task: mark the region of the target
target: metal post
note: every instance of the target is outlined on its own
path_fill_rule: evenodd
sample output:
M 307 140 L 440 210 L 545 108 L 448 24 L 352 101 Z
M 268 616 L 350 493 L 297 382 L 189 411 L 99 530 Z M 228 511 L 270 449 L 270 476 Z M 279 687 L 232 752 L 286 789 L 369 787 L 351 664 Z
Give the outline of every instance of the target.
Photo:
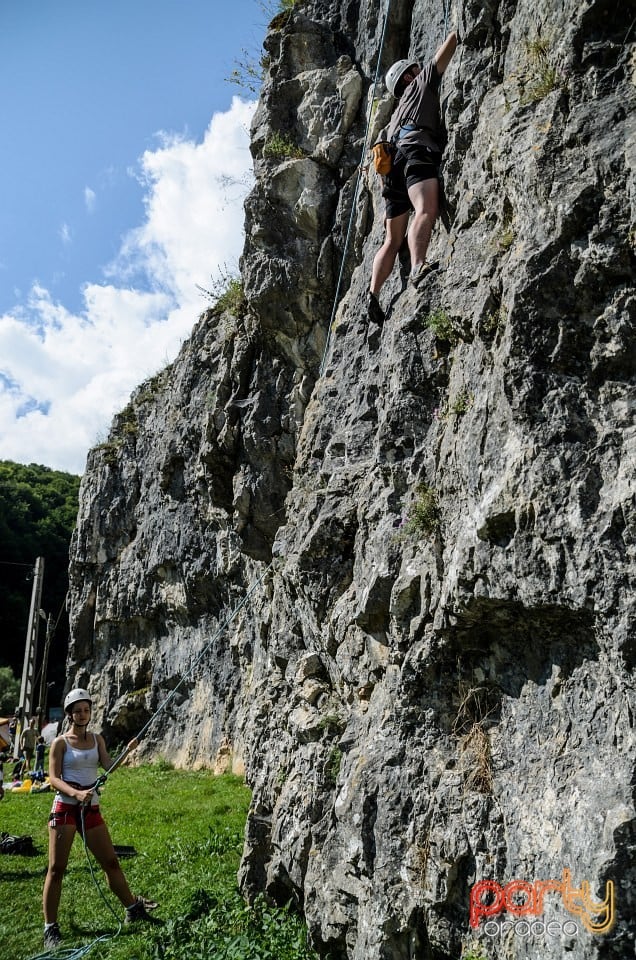
M 39 694 L 37 710 L 38 716 L 38 729 L 41 731 L 46 722 L 47 697 L 49 685 L 47 681 L 48 667 L 48 661 L 51 642 L 54 634 L 53 617 L 49 614 L 47 619 L 46 634 L 42 664 L 41 663 Z
M 18 725 L 16 731 L 16 742 L 19 750 L 19 741 L 23 728 L 27 726 L 33 711 L 33 693 L 38 635 L 40 604 L 43 584 L 44 564 L 44 558 L 38 557 L 35 564 L 34 578 L 28 624 L 22 678 L 19 703 L 19 712 Z

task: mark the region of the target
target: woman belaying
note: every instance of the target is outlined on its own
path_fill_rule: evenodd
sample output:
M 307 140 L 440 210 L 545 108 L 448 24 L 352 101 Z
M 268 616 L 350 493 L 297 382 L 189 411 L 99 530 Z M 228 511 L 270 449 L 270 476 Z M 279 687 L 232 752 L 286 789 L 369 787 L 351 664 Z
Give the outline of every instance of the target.
M 150 902 L 132 894 L 114 849 L 108 829 L 100 813 L 98 796 L 93 787 L 97 779 L 99 766 L 106 770 L 113 766 L 102 736 L 86 730 L 91 719 L 92 699 L 85 689 L 74 689 L 65 697 L 64 708 L 71 725 L 68 732 L 56 738 L 51 745 L 49 760 L 49 779 L 52 787 L 57 790 L 49 820 L 49 864 L 43 891 L 44 931 L 44 947 L 56 947 L 62 939 L 57 920 L 63 879 L 75 833 L 84 831 L 86 846 L 96 858 L 106 875 L 109 887 L 126 909 L 124 923 L 152 919 L 147 912 Z M 135 749 L 138 740 L 131 740 L 127 749 Z

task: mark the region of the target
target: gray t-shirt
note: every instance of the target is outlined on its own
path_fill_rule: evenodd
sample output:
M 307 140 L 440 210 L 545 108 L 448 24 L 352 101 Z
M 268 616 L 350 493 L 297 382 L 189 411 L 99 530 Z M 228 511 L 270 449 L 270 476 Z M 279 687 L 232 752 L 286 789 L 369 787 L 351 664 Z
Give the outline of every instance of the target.
M 392 139 L 403 125 L 413 124 L 419 128 L 404 134 L 399 141 L 404 144 L 420 144 L 441 152 L 441 127 L 439 97 L 441 78 L 434 60 L 423 68 L 414 81 L 407 86 L 400 99 L 390 122 L 387 136 Z

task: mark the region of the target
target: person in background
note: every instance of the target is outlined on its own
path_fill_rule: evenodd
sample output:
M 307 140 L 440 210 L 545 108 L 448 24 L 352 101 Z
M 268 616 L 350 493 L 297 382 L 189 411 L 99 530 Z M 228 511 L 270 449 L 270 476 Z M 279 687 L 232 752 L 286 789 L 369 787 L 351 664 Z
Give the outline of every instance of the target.
M 12 756 L 15 756 L 17 751 L 16 737 L 17 723 L 17 718 L 15 715 L 10 718 L 9 722 L 10 744 L 9 748 Z
M 24 755 L 26 762 L 26 768 L 24 773 L 29 772 L 32 768 L 34 752 L 38 736 L 38 732 L 36 726 L 37 718 L 32 717 L 27 728 L 24 729 L 21 735 L 19 744 L 21 755 Z
M 15 760 L 12 770 L 12 781 L 17 781 L 22 779 L 26 771 L 26 759 L 23 753 L 22 755 L 16 758 L 12 758 Z
M 45 744 L 44 737 L 38 736 L 35 748 L 35 772 L 38 773 L 44 774 Z
M 49 778 L 51 786 L 57 791 L 49 819 L 49 863 L 43 891 L 44 933 L 44 947 L 56 948 L 63 939 L 57 921 L 63 880 L 75 834 L 79 831 L 88 847 L 106 874 L 109 887 L 125 908 L 125 924 L 140 920 L 153 921 L 146 911 L 157 905 L 140 897 L 133 896 L 114 849 L 109 832 L 100 812 L 98 795 L 94 788 L 98 775 L 99 766 L 108 771 L 113 764 L 102 736 L 87 731 L 92 711 L 92 700 L 86 689 L 76 688 L 65 697 L 64 710 L 70 722 L 70 728 L 66 734 L 56 737 L 51 746 L 49 757 Z M 130 750 L 137 746 L 137 740 L 133 740 L 127 745 Z

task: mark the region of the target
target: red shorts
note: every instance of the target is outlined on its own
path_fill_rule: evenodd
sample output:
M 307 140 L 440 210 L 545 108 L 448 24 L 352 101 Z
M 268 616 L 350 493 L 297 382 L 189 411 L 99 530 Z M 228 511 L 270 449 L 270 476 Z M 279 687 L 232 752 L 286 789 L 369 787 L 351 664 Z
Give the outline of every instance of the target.
M 82 833 L 82 806 L 78 804 L 71 804 L 55 799 L 49 819 L 49 823 L 52 828 L 67 825 L 75 826 L 80 833 Z M 98 805 L 83 807 L 83 817 L 84 825 L 87 831 L 104 824 Z

